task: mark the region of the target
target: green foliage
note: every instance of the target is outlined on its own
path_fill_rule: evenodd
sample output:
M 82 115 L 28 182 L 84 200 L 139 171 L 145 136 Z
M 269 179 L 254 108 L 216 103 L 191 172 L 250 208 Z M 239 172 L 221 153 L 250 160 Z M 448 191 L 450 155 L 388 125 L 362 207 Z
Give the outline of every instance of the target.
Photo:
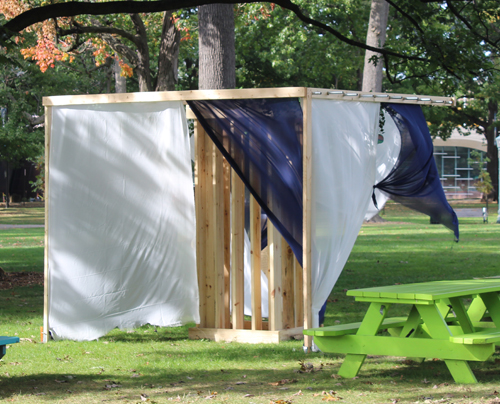
M 322 33 L 301 22 L 293 13 L 278 6 L 274 8 L 267 3 L 239 5 L 236 11 L 236 45 L 237 83 L 238 87 L 259 87 L 304 86 L 327 88 L 357 89 L 360 85 L 359 79 L 363 65 L 364 51 L 354 48 L 334 39 L 330 34 Z M 365 1 L 347 1 L 333 5 L 323 1 L 315 3 L 300 1 L 296 3 L 306 8 L 313 17 L 332 24 L 339 29 L 350 31 L 357 38 L 365 38 L 366 28 L 369 12 L 369 3 Z
M 45 154 L 42 154 L 34 158 L 27 159 L 34 164 L 36 169 L 38 173 L 36 177 L 35 181 L 31 181 L 29 182 L 32 187 L 33 191 L 39 192 L 43 195 L 42 199 L 45 199 Z
M 483 194 L 483 198 L 487 201 L 488 200 L 488 196 L 494 189 L 490 175 L 485 168 L 485 164 L 491 160 L 487 157 L 483 159 L 481 153 L 476 150 L 472 150 L 470 154 L 471 157 L 468 159 L 469 165 L 476 166 L 479 170 L 478 180 L 474 184 L 477 190 Z

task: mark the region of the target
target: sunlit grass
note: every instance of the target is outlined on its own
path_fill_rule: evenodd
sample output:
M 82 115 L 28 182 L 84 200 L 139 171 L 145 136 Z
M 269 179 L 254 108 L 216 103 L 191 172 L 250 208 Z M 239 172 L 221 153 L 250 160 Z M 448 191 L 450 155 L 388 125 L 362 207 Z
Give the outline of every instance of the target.
M 18 335 L 23 341 L 10 347 L 0 364 L 0 399 L 22 403 L 143 403 L 143 399 L 158 403 L 180 402 L 184 403 L 209 402 L 268 404 L 275 403 L 311 404 L 325 402 L 323 392 L 335 391 L 340 402 L 361 404 L 382 403 L 487 403 L 498 395 L 498 378 L 500 374 L 500 358 L 497 353 L 486 363 L 471 363 L 480 385 L 456 385 L 442 361 L 427 361 L 418 366 L 405 363 L 402 358 L 386 357 L 372 357 L 367 359 L 357 379 L 333 379 L 342 363 L 343 355 L 319 354 L 303 354 L 302 341 L 289 341 L 276 345 L 220 343 L 205 340 L 193 341 L 187 339 L 188 326 L 175 328 L 156 328 L 149 325 L 133 330 L 114 330 L 98 341 L 80 342 L 66 341 L 39 343 L 43 309 L 43 289 L 40 285 L 0 291 L 0 335 Z M 460 243 L 454 243 L 452 232 L 438 225 L 430 225 L 428 218 L 395 205 L 388 205 L 384 217 L 392 222 L 364 225 L 346 266 L 330 297 L 325 323 L 360 321 L 367 306 L 346 295 L 346 290 L 354 288 L 445 279 L 459 279 L 500 275 L 499 243 L 500 225 L 495 224 L 496 215 L 490 214 L 490 224 L 462 222 Z M 0 230 L 0 264 L 4 269 L 17 271 L 32 265 L 38 271 L 43 271 L 43 229 Z M 314 368 L 312 372 L 299 373 L 299 361 L 310 362 Z M 404 314 L 407 308 L 395 305 L 393 315 Z M 496 204 L 490 210 L 496 212 Z

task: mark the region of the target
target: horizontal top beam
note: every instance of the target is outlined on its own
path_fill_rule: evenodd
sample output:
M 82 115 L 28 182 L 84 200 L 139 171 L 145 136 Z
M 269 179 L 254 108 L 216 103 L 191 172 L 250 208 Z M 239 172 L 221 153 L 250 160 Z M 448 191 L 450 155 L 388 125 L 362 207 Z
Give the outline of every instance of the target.
M 178 91 L 127 93 L 86 95 L 63 96 L 43 97 L 43 106 L 59 106 L 76 105 L 95 104 L 118 103 L 147 102 L 178 101 L 204 100 L 227 99 L 279 98 L 298 98 L 305 97 L 307 89 L 304 87 L 285 87 L 281 88 L 266 88 L 244 89 L 216 90 L 202 90 Z
M 99 94 L 43 97 L 43 106 L 61 106 L 118 103 L 149 102 L 176 101 L 229 99 L 281 98 L 304 98 L 309 93 L 315 98 L 370 102 L 383 102 L 445 106 L 452 106 L 456 105 L 455 99 L 451 97 L 428 96 L 385 93 L 370 93 L 355 91 L 331 89 L 321 89 L 301 87 L 285 87 L 279 88 L 232 89 L 228 90 L 202 90 L 134 93 Z
M 456 99 L 452 97 L 433 96 L 390 93 L 380 93 L 330 89 L 327 90 L 323 89 L 310 88 L 313 98 L 328 99 L 335 99 L 347 101 L 381 102 L 411 104 L 417 104 L 439 106 L 456 106 Z

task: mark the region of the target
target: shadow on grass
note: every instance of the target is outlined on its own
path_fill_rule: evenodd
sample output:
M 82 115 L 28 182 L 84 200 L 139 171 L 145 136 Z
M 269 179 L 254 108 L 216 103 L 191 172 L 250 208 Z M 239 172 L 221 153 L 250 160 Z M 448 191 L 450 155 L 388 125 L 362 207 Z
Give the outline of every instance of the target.
M 255 398 L 286 397 L 298 391 L 310 396 L 334 388 L 340 396 L 353 398 L 374 393 L 392 394 L 413 402 L 446 397 L 468 402 L 484 402 L 485 397 L 493 397 L 495 384 L 498 380 L 499 366 L 493 362 L 474 364 L 472 367 L 480 383 L 475 385 L 458 385 L 454 382 L 443 361 L 427 361 L 419 365 L 403 363 L 400 358 L 368 358 L 357 379 L 332 379 L 332 375 L 337 373 L 340 361 L 326 354 L 323 361 L 336 360 L 334 364 L 326 363 L 322 369 L 309 373 L 298 373 L 290 368 L 282 369 L 277 363 L 275 368 L 261 367 L 234 369 L 206 369 L 189 370 L 169 369 L 168 366 L 138 369 L 115 369 L 94 374 L 66 373 L 46 373 L 0 378 L 0 399 L 7 399 L 12 396 L 33 395 L 44 401 L 74 397 L 76 402 L 78 395 L 90 395 L 97 396 L 104 401 L 112 401 L 116 399 L 140 399 L 140 394 L 148 394 L 152 399 L 182 397 L 203 398 L 214 391 L 218 391 L 218 396 L 243 397 L 247 394 L 255 395 Z M 273 346 L 256 350 L 259 356 L 273 351 Z M 276 382 L 285 380 L 291 381 L 284 387 Z M 317 360 L 318 356 L 312 355 L 301 359 Z M 386 366 L 393 362 L 391 369 L 380 369 L 379 366 Z M 192 352 L 193 357 L 201 352 Z M 244 349 L 238 350 L 244 355 Z M 232 360 L 230 356 L 224 360 Z

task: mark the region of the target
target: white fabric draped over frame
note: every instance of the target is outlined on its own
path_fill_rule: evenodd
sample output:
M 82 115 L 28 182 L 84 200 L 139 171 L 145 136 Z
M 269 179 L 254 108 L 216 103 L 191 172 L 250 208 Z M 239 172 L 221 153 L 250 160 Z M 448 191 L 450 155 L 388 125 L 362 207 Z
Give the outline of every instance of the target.
M 189 141 L 182 102 L 159 102 L 155 103 L 97 105 L 54 107 L 50 143 L 48 207 L 49 311 L 50 330 L 56 339 L 93 340 L 116 328 L 131 328 L 148 323 L 160 326 L 172 326 L 199 321 L 199 304 L 195 250 L 195 216 Z
M 370 201 L 375 178 L 376 158 L 375 150 L 379 113 L 379 103 L 346 102 L 330 100 L 312 99 L 312 227 L 312 263 L 311 267 L 312 287 L 312 307 L 313 327 L 318 327 L 318 313 L 331 291 L 344 267 L 357 237 Z
M 390 114 L 383 110 L 384 118 L 385 122 L 381 133 L 380 128 L 377 133 L 383 135 L 383 142 L 376 145 L 376 167 L 375 184 L 376 184 L 385 179 L 394 167 L 397 162 L 401 149 L 401 136 L 399 131 Z M 365 220 L 369 220 L 372 218 L 382 209 L 389 198 L 387 194 L 377 188 L 376 187 L 375 193 L 378 209 L 371 199 L 365 216 Z

